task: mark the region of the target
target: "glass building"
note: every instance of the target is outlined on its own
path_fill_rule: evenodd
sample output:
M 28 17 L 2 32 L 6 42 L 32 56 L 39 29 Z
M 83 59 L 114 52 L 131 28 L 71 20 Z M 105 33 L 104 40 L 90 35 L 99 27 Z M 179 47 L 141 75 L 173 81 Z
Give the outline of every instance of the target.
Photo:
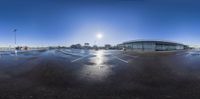
M 131 41 L 125 42 L 121 44 L 120 44 L 123 48 L 136 51 L 166 51 L 179 50 L 183 50 L 188 48 L 188 46 L 183 44 L 173 42 L 165 41 L 153 41 L 149 40 L 148 42 L 148 40 L 144 41 L 145 40 L 141 40 L 139 41 Z

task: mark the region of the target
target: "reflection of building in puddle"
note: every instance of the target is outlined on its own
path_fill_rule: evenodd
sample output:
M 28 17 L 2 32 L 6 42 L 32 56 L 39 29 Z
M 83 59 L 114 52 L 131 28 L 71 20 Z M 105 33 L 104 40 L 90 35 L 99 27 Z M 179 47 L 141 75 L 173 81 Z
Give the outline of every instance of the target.
M 97 56 L 89 58 L 89 62 L 93 63 L 95 65 L 85 65 L 82 70 L 81 73 L 82 78 L 87 79 L 85 80 L 101 81 L 105 80 L 111 72 L 111 65 L 107 64 L 104 64 L 108 61 L 107 57 L 104 56 L 104 51 L 100 50 L 101 51 L 98 51 L 94 54 Z

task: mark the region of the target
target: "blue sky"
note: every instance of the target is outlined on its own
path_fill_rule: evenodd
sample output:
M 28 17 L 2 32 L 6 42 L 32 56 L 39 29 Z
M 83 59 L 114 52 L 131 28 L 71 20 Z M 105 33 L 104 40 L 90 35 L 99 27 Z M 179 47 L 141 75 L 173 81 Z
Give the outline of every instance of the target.
M 5 46 L 14 45 L 14 36 L 13 29 L 17 28 L 17 45 L 40 46 L 52 46 L 63 45 L 68 46 L 72 44 L 88 42 L 92 45 L 95 43 L 99 45 L 110 44 L 117 44 L 125 41 L 138 39 L 161 40 L 165 40 L 174 41 L 191 45 L 200 45 L 200 7 L 200 3 L 196 0 L 191 1 L 177 0 L 156 1 L 138 0 L 75 0 L 71 1 L 63 0 L 0 0 L 0 46 Z M 103 34 L 103 38 L 101 40 L 97 40 L 96 35 L 99 32 Z

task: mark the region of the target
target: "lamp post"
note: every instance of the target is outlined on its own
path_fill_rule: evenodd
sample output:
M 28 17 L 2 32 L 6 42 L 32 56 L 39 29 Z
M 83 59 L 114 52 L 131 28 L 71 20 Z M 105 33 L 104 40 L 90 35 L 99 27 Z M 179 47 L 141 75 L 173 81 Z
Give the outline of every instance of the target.
M 16 35 L 17 29 L 15 29 L 13 30 L 14 34 L 14 38 L 15 48 L 14 46 L 15 52 L 16 57 L 17 55 L 17 48 L 16 50 L 17 44 L 16 46 L 17 42 L 17 33 Z

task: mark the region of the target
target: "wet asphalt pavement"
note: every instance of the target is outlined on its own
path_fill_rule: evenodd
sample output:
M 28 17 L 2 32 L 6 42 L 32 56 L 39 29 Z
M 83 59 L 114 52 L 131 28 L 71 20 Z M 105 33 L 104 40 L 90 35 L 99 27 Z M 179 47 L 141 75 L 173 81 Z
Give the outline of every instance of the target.
M 0 62 L 0 99 L 200 99 L 200 52 L 196 51 L 167 52 L 157 53 L 125 53 L 120 51 L 102 50 L 97 51 L 91 50 L 82 50 L 61 49 L 57 50 L 30 51 L 18 53 L 17 56 L 13 54 L 3 54 L 1 51 Z

